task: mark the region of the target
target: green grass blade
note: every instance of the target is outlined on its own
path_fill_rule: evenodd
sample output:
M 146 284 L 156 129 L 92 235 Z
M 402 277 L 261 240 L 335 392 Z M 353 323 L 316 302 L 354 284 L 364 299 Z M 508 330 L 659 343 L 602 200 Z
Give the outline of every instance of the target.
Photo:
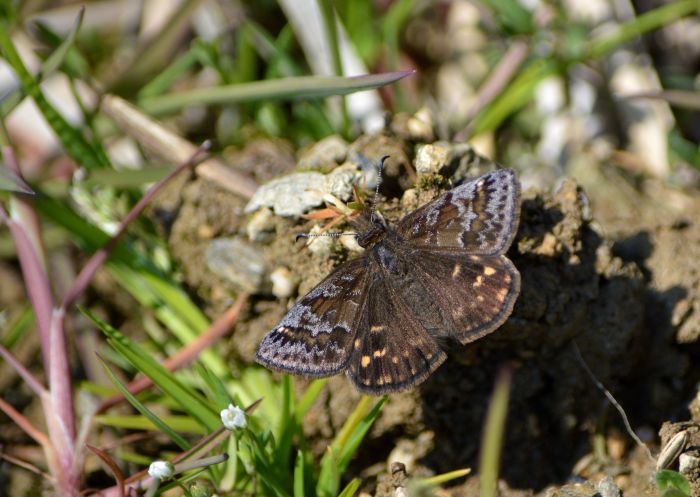
M 162 392 L 171 397 L 181 408 L 204 426 L 210 431 L 217 429 L 221 423 L 219 416 L 206 401 L 190 388 L 185 386 L 172 374 L 164 368 L 149 354 L 140 347 L 118 331 L 100 320 L 86 309 L 80 309 L 88 317 L 105 333 L 111 346 L 124 357 L 136 368 L 150 378 L 153 382 Z
M 355 428 L 347 441 L 343 446 L 339 447 L 340 456 L 338 462 L 339 471 L 342 475 L 347 468 L 351 460 L 354 456 L 362 441 L 379 415 L 383 406 L 387 398 L 386 396 L 380 399 L 372 409 L 369 414 L 362 419 Z
M 135 416 L 133 415 L 103 415 L 95 417 L 95 421 L 105 426 L 134 430 L 151 431 L 155 429 L 161 429 L 159 425 L 155 424 L 149 417 L 142 415 Z M 203 427 L 188 416 L 162 416 L 159 419 L 175 432 L 182 432 L 201 435 L 205 435 L 206 431 Z M 188 448 L 179 444 L 184 451 Z
M 230 398 L 226 389 L 226 386 L 219 375 L 217 375 L 198 362 L 193 364 L 193 368 L 204 383 L 206 385 L 208 394 L 216 406 L 225 407 L 230 403 Z
M 155 427 L 167 436 L 183 450 L 187 450 L 191 447 L 189 443 L 162 420 L 152 412 L 133 395 L 128 390 L 124 384 L 120 381 L 108 365 L 103 362 L 105 370 L 113 383 L 121 392 L 130 404 L 148 420 Z
M 482 442 L 480 458 L 480 496 L 485 497 L 495 497 L 497 493 L 500 456 L 504 435 L 508 407 L 511 378 L 511 371 L 505 368 L 498 376 L 489 407 Z
M 349 482 L 346 486 L 340 493 L 338 497 L 353 497 L 358 490 L 362 482 L 359 478 L 355 478 Z
M 537 86 L 544 79 L 560 72 L 561 68 L 557 61 L 550 59 L 539 59 L 534 61 L 519 74 L 502 94 L 475 119 L 474 126 L 474 135 L 494 130 L 511 115 L 531 101 Z
M 34 313 L 31 306 L 27 305 L 22 310 L 11 322 L 7 324 L 0 338 L 0 342 L 6 349 L 11 350 L 20 339 L 34 323 Z
M 300 423 L 305 415 L 311 407 L 326 384 L 328 380 L 326 379 L 318 379 L 311 382 L 302 396 L 296 405 L 295 414 L 297 418 L 297 422 Z
M 322 497 L 334 497 L 338 494 L 340 479 L 363 439 L 378 416 L 386 400 L 386 396 L 381 398 L 372 408 L 373 398 L 367 396 L 363 396 L 357 406 L 348 418 L 321 461 L 321 468 L 317 488 L 317 496 Z
M 321 461 L 321 466 L 318 480 L 316 488 L 316 493 L 318 497 L 334 497 L 338 494 L 340 478 L 338 470 L 338 460 L 335 451 L 329 446 Z
M 224 105 L 249 101 L 289 99 L 300 98 L 321 98 L 338 95 L 345 95 L 356 92 L 374 89 L 390 84 L 412 74 L 411 70 L 343 78 L 339 77 L 305 76 L 205 88 L 200 88 L 141 100 L 140 104 L 145 111 L 155 115 L 175 111 L 193 105 Z
M 270 66 L 275 68 L 276 72 L 285 77 L 299 76 L 303 74 L 302 69 L 293 58 L 287 52 L 283 50 L 280 43 L 276 40 L 261 26 L 248 18 L 242 26 L 242 29 L 248 32 L 248 36 L 256 47 L 259 55 L 264 59 L 268 61 Z
M 296 419 L 292 413 L 292 381 L 290 376 L 285 375 L 282 380 L 282 404 L 277 406 L 281 413 L 276 438 L 277 444 L 273 459 L 274 464 L 282 467 L 289 464 L 291 454 L 294 435 L 297 430 Z
M 83 165 L 88 169 L 92 169 L 109 166 L 105 155 L 96 150 L 77 129 L 70 125 L 66 119 L 49 103 L 37 82 L 27 69 L 16 50 L 9 36 L 9 30 L 4 22 L 0 22 L 0 51 L 17 75 L 24 91 L 27 95 L 31 96 L 46 121 L 52 129 L 67 152 L 76 163 Z
M 125 170 L 101 169 L 90 171 L 86 178 L 81 182 L 87 190 L 97 187 L 111 187 L 117 189 L 140 189 L 150 183 L 154 183 L 163 179 L 173 170 L 172 166 L 166 166 L 150 165 L 146 168 L 142 169 Z
M 622 24 L 612 33 L 603 35 L 591 41 L 586 52 L 585 58 L 597 58 L 607 53 L 613 49 L 639 36 L 667 25 L 677 20 L 700 10 L 700 2 L 696 0 L 682 0 L 663 5 L 636 17 Z
M 268 455 L 265 450 L 263 441 L 258 438 L 251 430 L 245 432 L 247 436 L 247 444 L 252 455 L 252 459 L 256 473 L 262 481 L 272 492 L 277 497 L 292 497 L 284 483 L 280 478 L 280 472 L 287 472 L 286 468 L 273 465 L 269 459 Z
M 504 32 L 508 31 L 512 34 L 530 34 L 534 31 L 535 27 L 531 12 L 524 7 L 517 0 L 486 0 L 487 6 L 493 9 L 497 22 L 501 24 Z
M 415 482 L 420 486 L 435 486 L 440 485 L 453 480 L 466 476 L 471 473 L 471 468 L 464 468 L 462 469 L 456 470 L 441 474 L 426 478 L 420 479 Z
M 66 38 L 60 42 L 58 36 L 47 30 L 41 23 L 35 23 L 40 36 L 50 36 L 52 40 L 55 40 L 56 48 L 51 54 L 43 63 L 36 76 L 36 82 L 40 83 L 57 69 L 64 62 L 74 44 L 75 39 L 82 23 L 84 9 L 81 9 L 77 17 L 73 28 Z M 8 94 L 3 95 L 0 104 L 0 116 L 8 116 L 25 97 L 23 89 L 20 85 Z
M 294 497 L 306 497 L 305 484 L 306 478 L 304 454 L 301 450 L 298 450 L 294 468 L 294 474 L 293 493 Z
M 59 45 L 43 63 L 40 72 L 40 76 L 36 79 L 41 80 L 51 74 L 60 67 L 68 54 L 69 51 L 73 46 L 78 33 L 82 25 L 85 10 L 85 6 L 81 7 L 74 23 L 73 27 L 61 44 Z
M 161 72 L 146 84 L 141 90 L 137 96 L 141 99 L 160 95 L 169 89 L 179 78 L 193 67 L 197 61 L 197 53 L 191 48 L 180 56 Z

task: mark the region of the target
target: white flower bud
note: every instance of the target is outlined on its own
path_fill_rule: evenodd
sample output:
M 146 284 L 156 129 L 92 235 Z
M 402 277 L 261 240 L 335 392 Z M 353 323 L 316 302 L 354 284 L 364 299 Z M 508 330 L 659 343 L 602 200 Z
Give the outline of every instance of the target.
M 247 425 L 247 421 L 245 412 L 240 408 L 230 403 L 228 408 L 221 411 L 221 419 L 223 424 L 227 429 L 232 430 L 236 428 L 245 428 Z
M 149 475 L 155 479 L 162 480 L 166 480 L 171 478 L 174 474 L 174 468 L 173 464 L 167 461 L 162 461 L 158 460 L 151 463 L 148 471 Z

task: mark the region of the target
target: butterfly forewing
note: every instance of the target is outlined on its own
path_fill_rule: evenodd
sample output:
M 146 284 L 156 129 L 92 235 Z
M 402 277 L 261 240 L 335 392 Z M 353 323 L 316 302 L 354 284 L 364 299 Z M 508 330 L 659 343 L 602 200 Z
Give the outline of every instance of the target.
M 411 246 L 424 246 L 432 250 L 449 249 L 457 249 L 476 254 L 494 254 L 503 253 L 510 245 L 517 229 L 520 208 L 519 197 L 519 184 L 513 171 L 508 169 L 501 169 L 487 174 L 457 187 L 441 195 L 432 201 L 410 213 L 399 221 L 396 230 Z
M 344 370 L 353 350 L 353 342 L 358 332 L 367 296 L 366 285 L 368 273 L 365 267 L 366 262 L 365 258 L 358 258 L 342 265 L 315 287 L 294 306 L 276 327 L 265 337 L 257 352 L 257 361 L 270 368 L 302 375 L 318 377 L 336 374 Z
M 428 287 L 446 320 L 450 320 L 453 324 L 434 335 L 454 338 L 464 344 L 474 341 L 497 329 L 507 318 L 511 312 L 520 289 L 520 275 L 510 260 L 501 255 L 492 256 L 437 253 L 422 253 L 415 260 L 419 279 Z
M 395 295 L 384 278 L 376 278 L 370 289 L 370 294 L 375 297 L 368 301 L 361 326 L 363 333 L 359 334 L 354 341 L 354 352 L 348 367 L 348 375 L 360 391 L 374 395 L 405 390 L 422 381 L 445 360 L 446 356 L 432 337 L 427 332 L 408 305 Z

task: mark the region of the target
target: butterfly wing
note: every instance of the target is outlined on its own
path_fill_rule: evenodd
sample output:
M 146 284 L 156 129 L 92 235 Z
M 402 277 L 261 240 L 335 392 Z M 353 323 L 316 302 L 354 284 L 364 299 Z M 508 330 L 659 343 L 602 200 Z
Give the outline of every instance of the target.
M 432 201 L 410 213 L 399 221 L 396 230 L 403 239 L 414 247 L 426 246 L 433 250 L 442 248 L 451 249 L 459 249 L 476 254 L 497 254 L 504 253 L 510 245 L 517 230 L 520 210 L 520 188 L 513 169 L 499 169 L 465 183 L 441 195 Z
M 445 322 L 450 321 L 451 325 L 435 329 L 431 334 L 437 337 L 452 337 L 464 344 L 474 341 L 496 330 L 507 318 L 512 310 L 520 289 L 520 275 L 511 261 L 502 255 L 486 255 L 455 253 L 432 253 L 421 251 L 420 256 L 415 258 L 415 279 L 421 282 L 432 297 L 434 305 L 438 306 Z
M 334 375 L 345 369 L 353 351 L 353 343 L 365 305 L 367 278 L 366 259 L 362 257 L 347 262 L 340 266 L 293 306 L 277 327 L 272 330 L 263 340 L 257 352 L 256 361 L 270 368 L 299 375 L 318 377 Z
M 348 365 L 347 374 L 361 392 L 374 395 L 407 390 L 426 379 L 447 357 L 416 316 L 390 285 L 387 278 L 375 278 L 369 290 L 369 297 L 358 334 L 353 343 L 354 353 Z

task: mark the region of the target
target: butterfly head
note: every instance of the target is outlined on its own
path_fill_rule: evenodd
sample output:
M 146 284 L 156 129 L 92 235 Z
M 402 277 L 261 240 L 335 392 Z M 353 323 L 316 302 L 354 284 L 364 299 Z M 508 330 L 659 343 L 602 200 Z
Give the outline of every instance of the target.
M 374 212 L 372 216 L 366 215 L 362 216 L 359 221 L 355 223 L 357 244 L 364 248 L 369 248 L 383 238 L 387 230 L 386 222 L 380 214 Z

